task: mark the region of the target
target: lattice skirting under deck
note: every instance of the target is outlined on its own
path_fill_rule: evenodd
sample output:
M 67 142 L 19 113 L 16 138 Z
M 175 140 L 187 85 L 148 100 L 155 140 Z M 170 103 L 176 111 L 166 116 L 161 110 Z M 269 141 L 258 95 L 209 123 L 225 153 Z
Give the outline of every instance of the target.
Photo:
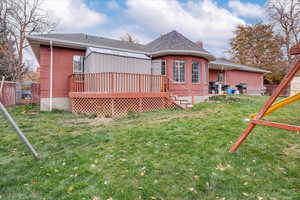
M 72 112 L 74 113 L 91 114 L 95 114 L 101 116 L 107 117 L 124 116 L 132 112 L 144 112 L 158 110 L 169 109 L 177 107 L 173 102 L 169 99 L 165 97 L 149 97 L 127 98 L 97 98 L 79 97 L 77 98 L 71 98 L 72 106 Z

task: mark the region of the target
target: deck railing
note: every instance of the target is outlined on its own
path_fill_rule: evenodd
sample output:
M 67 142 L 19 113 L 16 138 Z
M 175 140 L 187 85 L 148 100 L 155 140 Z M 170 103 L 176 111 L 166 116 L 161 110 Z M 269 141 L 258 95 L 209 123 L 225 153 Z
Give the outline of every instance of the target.
M 167 92 L 168 88 L 168 82 L 166 76 L 157 75 L 139 74 L 130 73 L 108 72 L 102 73 L 78 74 L 71 75 L 70 80 L 70 92 L 83 92 L 106 93 L 135 93 L 140 92 L 138 93 L 157 92 Z

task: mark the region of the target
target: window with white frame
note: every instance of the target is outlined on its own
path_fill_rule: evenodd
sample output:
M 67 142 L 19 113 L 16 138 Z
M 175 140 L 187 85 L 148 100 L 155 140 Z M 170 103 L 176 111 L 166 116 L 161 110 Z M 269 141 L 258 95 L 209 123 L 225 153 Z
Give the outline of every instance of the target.
M 82 56 L 74 55 L 73 58 L 73 73 L 77 74 L 79 73 L 83 73 L 84 71 L 84 56 Z
M 173 68 L 173 81 L 176 82 L 182 83 L 180 82 L 185 82 L 185 62 L 183 61 L 174 61 Z
M 200 63 L 198 62 L 192 62 L 192 83 L 199 83 L 200 81 Z

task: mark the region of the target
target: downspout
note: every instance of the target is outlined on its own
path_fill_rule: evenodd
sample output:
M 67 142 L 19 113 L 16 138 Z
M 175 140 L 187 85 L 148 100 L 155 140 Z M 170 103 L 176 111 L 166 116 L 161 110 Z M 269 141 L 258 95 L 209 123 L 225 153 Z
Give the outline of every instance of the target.
M 53 47 L 52 40 L 50 40 L 50 95 L 49 108 L 51 112 L 53 108 Z

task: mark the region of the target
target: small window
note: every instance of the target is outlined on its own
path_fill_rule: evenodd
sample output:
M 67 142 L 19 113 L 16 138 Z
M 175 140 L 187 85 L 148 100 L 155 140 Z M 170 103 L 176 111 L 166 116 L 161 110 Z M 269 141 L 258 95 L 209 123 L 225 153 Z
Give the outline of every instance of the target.
M 161 75 L 166 75 L 166 62 L 167 61 L 163 60 L 161 62 Z
M 73 58 L 73 73 L 77 74 L 79 73 L 83 73 L 84 71 L 84 56 L 82 56 L 74 55 Z
M 176 82 L 180 82 L 178 83 L 185 82 L 185 62 L 183 61 L 174 61 L 173 70 L 173 81 Z
M 200 63 L 198 62 L 193 62 L 192 65 L 192 83 L 199 83 L 200 81 Z

